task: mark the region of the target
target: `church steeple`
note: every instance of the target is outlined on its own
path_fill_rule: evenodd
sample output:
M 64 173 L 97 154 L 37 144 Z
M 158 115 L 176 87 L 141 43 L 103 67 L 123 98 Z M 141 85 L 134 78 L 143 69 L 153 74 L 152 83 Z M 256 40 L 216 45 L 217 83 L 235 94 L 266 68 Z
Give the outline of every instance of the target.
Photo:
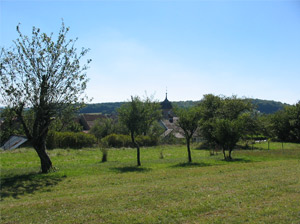
M 161 107 L 164 111 L 164 109 L 168 110 L 172 109 L 172 105 L 170 101 L 168 100 L 167 95 L 167 90 L 166 93 L 166 97 L 164 101 L 162 102 L 161 103 Z

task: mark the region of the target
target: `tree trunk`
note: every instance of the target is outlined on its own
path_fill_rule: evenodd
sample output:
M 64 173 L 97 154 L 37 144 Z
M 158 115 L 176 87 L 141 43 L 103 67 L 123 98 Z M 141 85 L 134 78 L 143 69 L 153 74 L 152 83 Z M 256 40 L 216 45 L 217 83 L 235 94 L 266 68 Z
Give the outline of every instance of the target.
M 233 149 L 229 149 L 229 159 L 232 160 L 231 154 L 232 150 Z
M 190 138 L 185 139 L 187 140 L 187 144 L 188 158 L 188 162 L 191 163 L 192 161 L 191 155 L 190 144 Z
M 108 153 L 106 149 L 103 149 L 102 152 L 102 162 L 107 162 L 107 155 Z
M 222 148 L 225 161 L 226 159 L 225 148 L 223 146 Z
M 134 133 L 131 133 L 131 135 L 132 143 L 136 146 L 137 150 L 137 166 L 141 166 L 140 155 L 140 148 L 138 144 L 135 140 L 134 135 Z
M 41 163 L 41 167 L 42 173 L 48 173 L 52 167 L 52 163 L 49 156 L 48 155 L 46 151 L 46 148 L 45 143 L 46 142 L 42 141 L 34 145 L 34 148 L 36 151 L 40 159 Z
M 136 142 L 137 152 L 137 165 L 140 166 L 141 166 L 140 155 L 140 149 L 138 144 Z

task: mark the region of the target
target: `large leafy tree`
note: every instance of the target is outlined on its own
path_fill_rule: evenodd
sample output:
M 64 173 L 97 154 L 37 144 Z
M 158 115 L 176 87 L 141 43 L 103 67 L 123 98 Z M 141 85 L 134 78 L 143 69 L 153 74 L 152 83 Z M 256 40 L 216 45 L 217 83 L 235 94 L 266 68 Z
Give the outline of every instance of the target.
M 219 116 L 220 116 L 220 109 L 222 106 L 222 98 L 218 96 L 216 96 L 212 94 L 208 94 L 203 96 L 203 98 L 199 105 L 200 109 L 201 117 L 200 124 L 200 129 L 202 137 L 206 140 L 210 147 L 216 147 L 217 143 L 217 141 L 213 132 L 214 130 L 214 126 L 213 128 L 215 118 Z
M 277 112 L 273 115 L 271 115 L 272 128 L 274 135 L 274 137 L 281 141 L 300 142 L 300 100 L 297 104 L 289 106 L 287 106 L 282 110 Z
M 238 98 L 234 96 L 230 97 L 222 97 L 211 95 L 205 95 L 204 98 L 200 104 L 202 120 L 200 121 L 201 125 L 201 133 L 204 138 L 212 145 L 216 145 L 220 146 L 223 150 L 224 158 L 227 159 L 225 152 L 227 149 L 229 152 L 228 158 L 231 159 L 231 153 L 236 144 L 241 137 L 245 134 L 251 134 L 254 130 L 254 118 L 251 114 L 253 110 L 251 103 L 242 99 L 238 99 Z
M 10 48 L 1 50 L 0 61 L 0 69 L 1 89 L 2 103 L 13 109 L 22 125 L 27 138 L 30 140 L 40 159 L 42 172 L 47 173 L 52 167 L 52 163 L 46 151 L 45 142 L 49 127 L 54 118 L 58 116 L 60 112 L 71 105 L 82 102 L 86 99 L 83 95 L 88 80 L 85 72 L 91 60 L 87 60 L 85 65 L 80 64 L 89 49 L 83 49 L 78 53 L 75 47 L 76 39 L 67 39 L 67 35 L 69 28 L 62 23 L 57 39 L 53 37 L 53 32 L 49 35 L 40 31 L 40 29 L 33 27 L 31 37 L 22 34 L 18 24 L 17 29 L 19 37 L 14 41 L 14 45 Z M 29 108 L 31 112 L 31 119 L 25 119 L 25 112 Z
M 191 154 L 190 145 L 191 140 L 198 127 L 200 118 L 200 112 L 198 107 L 197 106 L 193 106 L 195 107 L 178 109 L 177 108 L 176 113 L 179 119 L 178 120 L 177 124 L 182 130 L 184 134 L 186 140 L 188 156 L 188 162 L 190 163 L 192 162 L 192 158 Z
M 141 167 L 140 154 L 140 147 L 136 139 L 136 135 L 146 134 L 150 128 L 154 121 L 158 120 L 161 116 L 160 104 L 156 102 L 151 101 L 148 97 L 145 101 L 136 96 L 135 97 L 131 97 L 131 101 L 122 105 L 118 111 L 120 122 L 126 126 L 129 131 L 131 137 L 132 143 L 136 146 L 137 150 L 137 165 Z
M 228 157 L 231 161 L 231 158 L 232 160 L 231 153 L 236 144 L 239 140 L 241 136 L 242 132 L 242 129 L 241 120 L 237 119 L 232 120 L 228 119 L 220 118 L 218 118 L 214 120 L 213 127 L 213 133 L 217 143 L 221 147 L 223 151 L 224 159 L 227 159 L 225 152 L 226 149 L 228 152 Z

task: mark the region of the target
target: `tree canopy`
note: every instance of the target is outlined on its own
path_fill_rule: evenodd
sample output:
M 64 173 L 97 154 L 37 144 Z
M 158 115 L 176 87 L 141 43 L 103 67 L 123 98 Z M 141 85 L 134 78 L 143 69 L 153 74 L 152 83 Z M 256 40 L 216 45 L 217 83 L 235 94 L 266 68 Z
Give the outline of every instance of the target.
M 188 162 L 191 163 L 192 161 L 190 146 L 190 142 L 192 138 L 198 127 L 200 118 L 200 113 L 199 108 L 194 106 L 195 107 L 178 109 L 177 108 L 176 113 L 179 119 L 177 125 L 182 129 L 186 140 L 188 155 Z
M 130 134 L 132 142 L 137 148 L 137 165 L 139 166 L 141 165 L 140 156 L 140 148 L 138 143 L 135 139 L 137 135 L 142 134 L 146 135 L 154 121 L 158 120 L 161 116 L 160 104 L 156 102 L 151 101 L 150 97 L 145 99 L 146 100 L 142 100 L 137 96 L 131 97 L 131 101 L 127 103 L 122 105 L 118 112 L 120 121 L 126 126 Z
M 25 133 L 41 159 L 41 164 L 42 172 L 48 172 L 53 165 L 45 150 L 45 141 L 49 127 L 53 119 L 58 116 L 62 110 L 73 105 L 72 109 L 77 109 L 78 103 L 83 103 L 85 98 L 83 95 L 88 80 L 85 72 L 91 60 L 87 60 L 86 64 L 81 65 L 84 56 L 87 54 L 88 50 L 83 48 L 79 53 L 75 47 L 76 39 L 67 39 L 67 35 L 69 28 L 62 23 L 57 39 L 53 38 L 53 32 L 49 35 L 42 32 L 39 28 L 33 27 L 31 37 L 22 34 L 20 30 L 20 25 L 16 26 L 19 37 L 13 42 L 14 44 L 10 49 L 1 49 L 0 60 L 0 70 L 1 88 L 0 93 L 2 98 L 1 103 L 10 107 L 15 111 L 23 127 Z M 31 111 L 31 119 L 26 123 L 25 114 L 25 108 Z
M 231 159 L 231 153 L 234 147 L 240 138 L 245 134 L 251 131 L 252 132 L 254 128 L 252 127 L 256 123 L 251 119 L 255 117 L 250 116 L 253 110 L 253 107 L 251 103 L 242 99 L 238 99 L 238 98 L 234 96 L 230 97 L 220 97 L 209 94 L 205 95 L 199 106 L 200 107 L 201 115 L 200 128 L 202 137 L 213 147 L 216 145 L 220 146 L 223 150 L 224 157 L 226 160 L 225 150 L 229 150 L 229 154 L 228 158 Z

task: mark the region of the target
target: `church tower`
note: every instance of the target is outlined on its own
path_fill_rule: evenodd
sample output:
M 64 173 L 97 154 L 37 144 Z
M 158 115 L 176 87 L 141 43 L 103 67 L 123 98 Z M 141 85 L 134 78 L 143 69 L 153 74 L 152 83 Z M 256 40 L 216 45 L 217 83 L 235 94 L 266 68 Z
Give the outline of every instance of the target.
M 173 109 L 171 102 L 168 100 L 167 95 L 167 91 L 166 93 L 166 97 L 164 101 L 160 103 L 161 105 L 161 106 L 162 111 L 163 119 L 169 119 L 173 117 L 172 114 L 172 107 Z

